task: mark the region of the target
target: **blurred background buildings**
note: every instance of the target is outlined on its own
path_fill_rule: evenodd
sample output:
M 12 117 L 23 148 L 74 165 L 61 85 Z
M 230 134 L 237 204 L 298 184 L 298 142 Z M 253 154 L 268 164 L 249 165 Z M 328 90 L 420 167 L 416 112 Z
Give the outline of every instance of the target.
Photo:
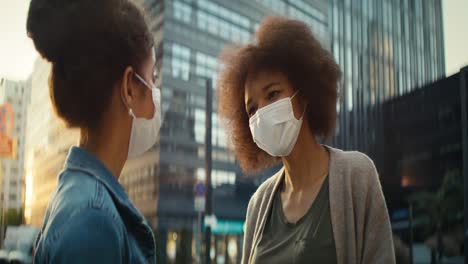
M 0 113 L 1 125 L 0 130 L 1 147 L 2 159 L 0 159 L 0 202 L 2 210 L 2 214 L 9 215 L 16 219 L 22 215 L 24 180 L 24 155 L 27 109 L 30 93 L 30 81 L 12 81 L 4 78 L 0 78 L 0 104 L 1 108 Z
M 146 217 L 156 231 L 159 263 L 173 263 L 178 260 L 196 259 L 201 249 L 197 232 L 200 227 L 198 213 L 195 206 L 195 185 L 205 181 L 204 157 L 206 100 L 206 80 L 210 79 L 216 88 L 216 76 L 220 66 L 216 57 L 227 43 L 248 43 L 264 16 L 276 14 L 305 21 L 324 46 L 330 50 L 341 67 L 343 76 L 340 86 L 340 100 L 337 105 L 338 117 L 336 135 L 328 144 L 339 148 L 363 151 L 373 158 L 379 171 L 395 233 L 401 237 L 401 244 L 410 243 L 409 196 L 419 191 L 439 191 L 447 175 L 459 181 L 466 170 L 466 139 L 462 131 L 466 128 L 466 70 L 445 79 L 444 41 L 441 0 L 419 0 L 411 1 L 389 0 L 374 1 L 370 0 L 244 0 L 234 1 L 212 0 L 135 0 L 144 6 L 148 13 L 151 29 L 157 42 L 156 53 L 160 73 L 156 84 L 162 90 L 163 124 L 158 143 L 142 157 L 128 161 L 119 180 L 137 207 Z M 40 227 L 50 194 L 55 186 L 69 147 L 77 143 L 78 132 L 67 129 L 55 117 L 51 108 L 47 84 L 50 67 L 44 60 L 37 59 L 30 82 L 8 85 L 2 80 L 0 98 L 20 98 L 9 101 L 20 114 L 16 119 L 24 121 L 18 131 L 18 154 L 18 165 L 9 165 L 17 161 L 2 161 L 2 191 L 13 208 L 23 209 L 26 222 Z M 272 174 L 273 169 L 255 177 L 245 177 L 227 147 L 226 137 L 217 116 L 217 102 L 213 99 L 212 159 L 213 214 L 217 217 L 218 225 L 213 230 L 212 259 L 220 263 L 238 263 L 240 259 L 244 218 L 248 201 L 259 184 Z M 415 210 L 415 230 L 419 230 L 414 242 L 425 243 L 423 227 L 430 219 L 418 216 L 424 214 L 424 208 Z M 457 224 L 461 221 L 456 212 L 452 221 Z

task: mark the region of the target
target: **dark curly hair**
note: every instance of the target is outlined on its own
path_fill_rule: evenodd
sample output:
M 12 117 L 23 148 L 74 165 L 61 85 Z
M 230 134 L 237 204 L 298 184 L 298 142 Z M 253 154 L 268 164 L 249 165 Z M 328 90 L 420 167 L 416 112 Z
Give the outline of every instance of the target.
M 53 106 L 59 117 L 63 119 L 69 127 L 76 127 L 92 129 L 97 127 L 110 102 L 114 85 L 122 76 L 127 66 L 132 66 L 137 70 L 150 53 L 154 45 L 154 41 L 142 11 L 135 4 L 128 0 L 31 0 L 27 21 L 27 31 L 39 53 L 53 65 L 49 81 L 50 95 Z
M 241 167 L 245 172 L 254 173 L 278 163 L 278 159 L 270 156 L 254 143 L 249 126 L 249 118 L 244 105 L 245 84 L 248 76 L 264 71 L 280 72 L 286 75 L 294 89 L 300 90 L 300 95 L 307 103 L 307 110 L 308 124 L 316 137 L 328 138 L 333 134 L 337 117 L 336 106 L 338 94 L 338 84 L 341 74 L 340 70 L 331 53 L 325 49 L 313 35 L 307 25 L 302 22 L 281 17 L 267 17 L 262 23 L 256 33 L 254 43 L 241 46 L 229 46 L 223 50 L 220 56 L 223 66 L 218 82 L 219 112 L 230 140 L 229 144 L 236 155 Z

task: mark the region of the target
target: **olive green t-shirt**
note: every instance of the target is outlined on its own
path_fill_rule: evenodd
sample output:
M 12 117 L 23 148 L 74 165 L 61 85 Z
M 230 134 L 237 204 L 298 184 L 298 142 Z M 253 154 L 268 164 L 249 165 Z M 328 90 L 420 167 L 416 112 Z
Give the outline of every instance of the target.
M 258 245 L 253 259 L 255 264 L 288 263 L 299 264 L 306 263 L 337 264 L 335 244 L 332 227 L 330 211 L 328 176 L 324 182 L 314 202 L 305 215 L 296 223 L 288 223 L 285 217 L 282 206 L 280 190 L 275 195 L 271 211 L 268 218 L 259 244 Z

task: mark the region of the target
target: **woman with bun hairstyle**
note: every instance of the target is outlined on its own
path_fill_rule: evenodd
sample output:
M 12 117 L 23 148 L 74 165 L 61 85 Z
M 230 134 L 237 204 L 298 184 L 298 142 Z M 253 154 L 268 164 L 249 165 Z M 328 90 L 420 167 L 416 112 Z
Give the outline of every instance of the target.
M 130 200 L 118 180 L 126 160 L 144 153 L 156 143 L 161 123 L 160 90 L 155 87 L 155 64 L 154 41 L 141 10 L 130 0 L 31 0 L 27 21 L 27 31 L 37 50 L 52 66 L 49 82 L 50 96 L 54 110 L 68 127 L 80 129 L 80 145 L 71 148 L 62 171 L 58 176 L 58 186 L 51 195 L 44 221 L 36 242 L 34 262 L 38 264 L 47 263 L 155 263 L 155 240 L 151 227 Z
M 318 143 L 333 135 L 336 121 L 337 86 L 340 78 L 340 70 L 330 53 L 316 39 L 307 25 L 302 22 L 280 17 L 269 17 L 264 20 L 256 33 L 254 43 L 226 48 L 221 56 L 223 67 L 218 83 L 219 113 L 226 126 L 232 148 L 244 171 L 254 173 L 279 163 L 283 165 L 280 171 L 264 182 L 252 196 L 248 206 L 245 225 L 242 263 L 287 263 L 358 264 L 395 263 L 391 226 L 377 171 L 372 161 L 364 153 L 344 151 Z

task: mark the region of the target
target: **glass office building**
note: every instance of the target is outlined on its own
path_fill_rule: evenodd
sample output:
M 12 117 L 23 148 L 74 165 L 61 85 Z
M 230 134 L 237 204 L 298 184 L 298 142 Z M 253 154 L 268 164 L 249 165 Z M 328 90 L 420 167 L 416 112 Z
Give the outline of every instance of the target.
M 299 0 L 283 1 L 263 0 L 253 1 L 249 0 L 233 1 L 211 0 L 141 0 L 150 18 L 150 25 L 158 44 L 156 52 L 161 69 L 158 84 L 162 92 L 163 122 L 159 143 L 155 148 L 159 160 L 144 171 L 154 172 L 153 180 L 129 184 L 123 179 L 123 184 L 131 194 L 133 189 L 144 190 L 148 188 L 148 183 L 159 186 L 152 193 L 157 201 L 154 213 L 148 216 L 157 232 L 160 262 L 171 262 L 178 258 L 187 260 L 186 255 L 190 254 L 195 260 L 199 247 L 197 243 L 198 215 L 194 207 L 194 186 L 196 182 L 205 180 L 204 160 L 205 156 L 205 110 L 206 78 L 213 80 L 213 87 L 216 87 L 216 77 L 219 66 L 217 56 L 227 43 L 247 43 L 264 16 L 275 13 L 296 18 L 306 22 L 325 45 L 329 46 L 328 23 L 328 6 L 325 1 L 307 1 Z M 243 176 L 232 153 L 227 150 L 227 139 L 218 120 L 216 99 L 213 103 L 212 153 L 213 163 L 212 177 L 213 195 L 213 211 L 218 219 L 218 226 L 222 230 L 215 230 L 212 248 L 213 258 L 223 263 L 236 263 L 240 261 L 242 237 L 242 227 L 248 201 L 258 182 Z M 192 241 L 189 246 L 180 246 L 188 241 Z
M 341 99 L 337 107 L 340 113 L 337 128 L 337 136 L 333 144 L 346 149 L 358 149 L 368 152 L 372 152 L 372 145 L 375 140 L 375 135 L 380 128 L 375 126 L 376 120 L 381 119 L 381 104 L 385 101 L 404 94 L 444 76 L 445 71 L 444 58 L 441 0 L 417 0 L 413 1 L 393 0 L 382 0 L 378 1 L 368 0 L 353 1 L 349 0 L 330 0 L 329 19 L 331 42 L 331 49 L 336 59 L 342 68 L 343 76 L 341 87 Z
M 159 263 L 190 259 L 195 261 L 201 246 L 197 244 L 198 216 L 194 206 L 194 184 L 205 180 L 204 159 L 206 78 L 210 78 L 216 88 L 216 76 L 219 66 L 217 56 L 227 43 L 248 43 L 263 18 L 268 15 L 277 14 L 301 20 L 307 23 L 325 47 L 329 48 L 342 68 L 341 99 L 337 105 L 339 113 L 336 136 L 331 144 L 345 149 L 356 148 L 367 152 L 378 129 L 371 121 L 379 118 L 379 111 L 372 110 L 388 99 L 405 93 L 420 85 L 441 77 L 444 71 L 443 43 L 440 0 L 415 1 L 385 0 L 378 1 L 368 0 L 239 0 L 235 1 L 215 0 L 139 0 L 144 6 L 150 18 L 150 25 L 157 42 L 156 55 L 161 71 L 156 84 L 162 89 L 163 123 L 159 142 L 153 150 L 158 160 L 143 159 L 129 162 L 132 169 L 125 171 L 126 177 L 121 181 L 133 199 L 149 198 L 154 204 L 145 214 L 157 232 Z M 236 263 L 240 261 L 242 237 L 242 226 L 249 197 L 260 182 L 261 177 L 251 178 L 244 177 L 233 156 L 227 149 L 226 139 L 216 113 L 217 103 L 213 100 L 212 158 L 213 211 L 223 229 L 215 231 L 211 252 L 218 263 Z M 151 207 L 151 203 L 140 205 L 136 201 L 137 207 Z
M 380 1 L 364 0 L 357 1 L 345 0 L 334 0 L 330 2 L 329 14 L 331 41 L 331 49 L 343 72 L 339 102 L 337 106 L 339 113 L 336 132 L 332 145 L 345 149 L 362 151 L 372 158 L 381 176 L 381 182 L 388 201 L 392 201 L 402 186 L 395 186 L 396 180 L 403 176 L 398 174 L 387 165 L 393 151 L 383 143 L 389 135 L 386 125 L 389 121 L 384 114 L 385 102 L 404 95 L 444 77 L 445 74 L 441 0 L 416 1 L 384 0 Z M 388 204 L 389 208 L 398 205 Z M 400 133 L 411 133 L 409 130 Z

